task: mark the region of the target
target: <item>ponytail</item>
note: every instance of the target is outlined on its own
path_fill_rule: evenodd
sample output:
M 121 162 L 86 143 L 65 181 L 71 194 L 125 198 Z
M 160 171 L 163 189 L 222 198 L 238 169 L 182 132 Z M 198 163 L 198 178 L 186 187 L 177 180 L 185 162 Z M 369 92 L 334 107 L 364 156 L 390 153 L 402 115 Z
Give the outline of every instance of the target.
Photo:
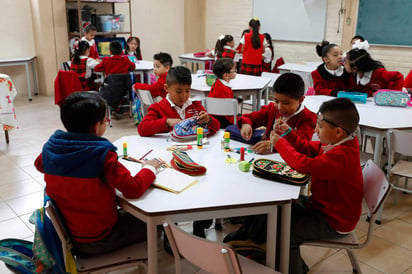
M 254 18 L 249 21 L 249 25 L 252 29 L 252 37 L 251 39 L 253 48 L 258 49 L 262 46 L 261 45 L 259 34 L 260 21 L 256 18 Z
M 73 63 L 76 64 L 80 64 L 81 58 L 80 60 L 80 56 L 84 54 L 90 47 L 89 43 L 85 41 L 76 41 L 74 44 L 74 48 Z
M 223 35 L 223 34 L 219 36 L 215 46 L 215 55 L 220 58 L 221 57 L 224 50 L 224 46 L 228 43 L 234 40 L 232 35 Z

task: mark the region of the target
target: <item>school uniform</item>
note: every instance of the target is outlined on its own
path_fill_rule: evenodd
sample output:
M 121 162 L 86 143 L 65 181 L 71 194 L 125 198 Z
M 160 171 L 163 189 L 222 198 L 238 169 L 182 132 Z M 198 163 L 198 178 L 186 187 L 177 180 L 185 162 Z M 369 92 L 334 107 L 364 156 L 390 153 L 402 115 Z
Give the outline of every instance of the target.
M 336 97 L 339 91 L 348 91 L 348 83 L 350 75 L 351 74 L 347 73 L 343 66 L 341 66 L 335 70 L 331 70 L 327 69 L 325 64 L 322 64 L 317 67 L 317 70 L 313 71 L 311 74 L 316 95 L 327 95 Z
M 134 84 L 134 88 L 137 90 L 138 89 L 145 90 L 149 90 L 152 96 L 152 98 L 155 98 L 159 96 L 163 99 L 166 97 L 167 93 L 168 92 L 164 89 L 164 85 L 166 84 L 167 71 L 166 73 L 162 74 L 155 83 L 151 84 L 139 83 Z
M 184 105 L 180 108 L 173 103 L 167 94 L 167 97 L 159 102 L 153 104 L 149 107 L 148 112 L 144 117 L 137 129 L 139 134 L 142 136 L 151 136 L 158 133 L 165 133 L 170 132 L 173 128 L 168 126 L 166 123 L 167 118 L 174 118 L 183 120 L 191 117 L 198 116 L 201 111 L 206 111 L 202 105 L 200 101 L 193 101 L 190 99 L 187 100 Z M 218 120 L 210 115 L 211 122 L 208 126 L 209 134 L 213 134 L 220 129 L 220 124 Z
M 359 74 L 351 75 L 349 82 L 348 89 L 351 90 L 367 93 L 369 97 L 373 96 L 373 93 L 380 89 L 401 90 L 403 86 L 404 82 L 404 77 L 400 72 L 394 71 L 388 71 L 384 68 L 379 68 L 372 71 L 365 72 L 362 78 L 357 75 Z
M 224 46 L 223 49 L 222 55 L 221 57 L 229 58 L 234 59 L 235 55 L 236 55 L 236 51 L 232 48 L 229 46 Z
M 260 76 L 262 72 L 262 55 L 264 52 L 265 42 L 265 38 L 263 34 L 259 34 L 260 44 L 260 48 L 257 49 L 253 48 L 252 41 L 252 33 L 247 33 L 242 37 L 240 42 L 243 44 L 243 57 L 241 66 L 240 73 L 244 74 Z
M 98 59 L 99 57 L 99 55 L 97 47 L 94 39 L 93 39 L 90 41 L 88 40 L 84 37 L 82 37 L 81 41 L 85 41 L 89 43 L 90 49 L 89 57 L 94 59 Z
M 273 49 L 269 48 L 271 47 L 266 47 L 264 52 L 263 57 L 264 58 L 262 62 L 262 71 L 265 72 L 271 72 L 271 68 L 274 54 Z
M 136 52 L 136 51 L 131 51 L 127 52 L 124 52 L 124 55 L 131 55 L 136 57 L 138 61 L 139 60 L 142 60 L 142 56 L 138 56 Z
M 407 88 L 411 89 L 412 87 L 412 69 L 405 78 L 404 83 L 403 87 L 404 86 L 406 88 Z
M 93 68 L 99 63 L 93 59 L 86 56 L 81 56 L 80 59 L 80 63 L 76 64 L 72 61 L 70 66 L 71 70 L 76 72 L 77 73 L 81 83 L 84 91 L 88 91 L 93 90 L 98 91 L 99 87 L 95 82 L 96 76 L 92 74 L 92 68 Z
M 212 86 L 210 91 L 208 95 L 208 97 L 217 98 L 234 98 L 233 91 L 230 85 L 230 83 L 222 79 L 218 78 Z M 218 119 L 221 125 L 221 128 L 227 128 L 225 127 L 234 123 L 234 117 L 232 116 L 213 116 L 217 119 Z
M 106 76 L 110 74 L 120 74 L 129 73 L 129 71 L 135 70 L 135 64 L 129 60 L 127 56 L 118 55 L 114 55 L 112 56 L 103 58 L 101 63 L 96 66 L 95 69 L 96 72 L 104 72 Z
M 311 140 L 316 126 L 317 119 L 317 115 L 311 111 L 301 104 L 296 112 L 292 116 L 287 118 L 283 117 L 282 118 L 293 130 L 287 135 L 295 136 L 300 139 Z M 241 125 L 246 123 L 250 125 L 254 129 L 262 126 L 266 126 L 265 136 L 265 140 L 270 140 L 270 132 L 273 130 L 276 119 L 280 118 L 282 116 L 276 108 L 273 102 L 271 102 L 267 105 L 262 106 L 260 110 L 243 115 L 238 121 L 238 127 L 241 128 Z

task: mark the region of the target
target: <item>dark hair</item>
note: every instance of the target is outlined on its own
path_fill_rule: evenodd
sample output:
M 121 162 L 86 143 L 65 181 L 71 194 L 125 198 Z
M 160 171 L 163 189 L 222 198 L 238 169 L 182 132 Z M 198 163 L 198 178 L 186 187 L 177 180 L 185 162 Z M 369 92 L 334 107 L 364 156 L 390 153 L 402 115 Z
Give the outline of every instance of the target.
M 155 54 L 153 58 L 154 60 L 158 60 L 162 65 L 167 66 L 171 66 L 173 65 L 173 61 L 171 55 L 167 53 L 161 52 L 156 54 Z
M 258 49 L 260 48 L 261 44 L 259 36 L 259 32 L 260 22 L 258 19 L 254 18 L 249 21 L 249 25 L 252 29 L 252 44 L 253 48 Z
M 166 85 L 170 86 L 174 84 L 186 84 L 191 85 L 192 81 L 191 75 L 191 71 L 187 68 L 183 66 L 181 66 L 171 67 L 167 74 L 166 81 Z
M 354 40 L 360 40 L 362 42 L 366 41 L 365 40 L 363 36 L 359 35 L 355 35 L 351 40 L 351 42 Z
M 274 92 L 287 95 L 291 98 L 298 100 L 303 96 L 304 96 L 304 92 L 305 86 L 303 80 L 299 75 L 292 73 L 282 73 L 277 79 L 274 84 L 273 88 Z
M 346 57 L 349 61 L 351 67 L 356 67 L 358 71 L 362 72 L 366 72 L 374 70 L 378 68 L 384 68 L 384 65 L 379 61 L 373 59 L 367 51 L 363 49 L 359 49 L 355 48 L 346 53 Z
M 114 40 L 110 42 L 110 51 L 112 55 L 121 55 L 122 53 L 122 46 L 121 42 L 117 40 Z
M 222 58 L 217 59 L 213 65 L 213 72 L 218 78 L 222 79 L 224 73 L 230 73 L 231 69 L 234 67 L 234 63 L 233 59 L 224 57 Z
M 359 114 L 354 103 L 348 98 L 337 98 L 325 102 L 320 106 L 319 111 L 326 119 L 344 129 L 348 134 L 352 134 L 358 126 L 359 120 Z
M 323 40 L 320 45 L 316 45 L 316 51 L 318 55 L 319 56 L 323 58 L 328 56 L 327 55 L 333 47 L 338 47 L 338 45 L 333 43 L 332 44 L 325 40 Z
M 97 29 L 94 25 L 90 24 L 87 24 L 84 28 L 84 33 L 89 33 L 91 31 L 97 31 Z
M 125 54 L 128 54 L 129 52 L 129 48 L 128 43 L 134 40 L 137 42 L 136 54 L 136 58 L 139 60 L 142 60 L 142 58 L 140 46 L 140 40 L 139 38 L 134 36 L 130 36 L 127 40 L 125 50 Z
M 247 33 L 251 32 L 250 31 L 249 29 L 244 29 L 241 36 L 242 37 Z
M 232 35 L 225 35 L 222 39 L 218 39 L 215 46 L 215 53 L 217 57 L 222 57 L 222 54 L 224 50 L 224 46 L 228 43 L 234 40 Z
M 262 35 L 264 35 L 269 47 L 270 48 L 272 53 L 272 57 L 271 60 L 273 60 L 274 56 L 274 51 L 272 41 L 271 35 L 269 33 L 265 33 Z
M 76 42 L 74 45 L 73 63 L 76 64 L 80 64 L 81 60 L 80 56 L 85 54 L 85 53 L 90 47 L 89 43 L 86 41 L 81 40 L 81 41 Z
M 107 108 L 105 100 L 95 91 L 82 91 L 70 94 L 63 102 L 60 109 L 60 116 L 64 126 L 68 132 L 85 133 L 90 133 L 92 126 L 99 122 L 103 122 L 105 118 L 106 114 L 106 108 Z

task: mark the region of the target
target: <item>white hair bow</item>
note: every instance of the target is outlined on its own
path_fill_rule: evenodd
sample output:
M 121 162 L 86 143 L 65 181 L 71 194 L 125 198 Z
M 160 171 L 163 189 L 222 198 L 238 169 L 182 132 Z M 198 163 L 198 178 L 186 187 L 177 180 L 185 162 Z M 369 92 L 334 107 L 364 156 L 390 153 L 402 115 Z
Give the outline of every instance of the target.
M 221 34 L 218 38 L 219 41 L 220 39 L 220 41 L 224 39 L 225 35 Z
M 361 49 L 368 50 L 369 48 L 369 44 L 367 40 L 366 40 L 362 42 L 358 39 L 359 40 L 356 40 L 352 46 L 352 49 Z

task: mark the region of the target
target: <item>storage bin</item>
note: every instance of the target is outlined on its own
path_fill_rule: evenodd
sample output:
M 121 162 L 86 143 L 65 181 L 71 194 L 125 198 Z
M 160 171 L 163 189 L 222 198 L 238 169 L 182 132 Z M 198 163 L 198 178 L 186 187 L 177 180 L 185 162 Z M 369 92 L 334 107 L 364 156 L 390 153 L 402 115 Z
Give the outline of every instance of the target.
M 113 15 L 111 14 L 99 14 L 101 15 L 97 15 L 97 27 L 98 31 L 103 32 L 111 32 L 112 30 L 112 23 Z

